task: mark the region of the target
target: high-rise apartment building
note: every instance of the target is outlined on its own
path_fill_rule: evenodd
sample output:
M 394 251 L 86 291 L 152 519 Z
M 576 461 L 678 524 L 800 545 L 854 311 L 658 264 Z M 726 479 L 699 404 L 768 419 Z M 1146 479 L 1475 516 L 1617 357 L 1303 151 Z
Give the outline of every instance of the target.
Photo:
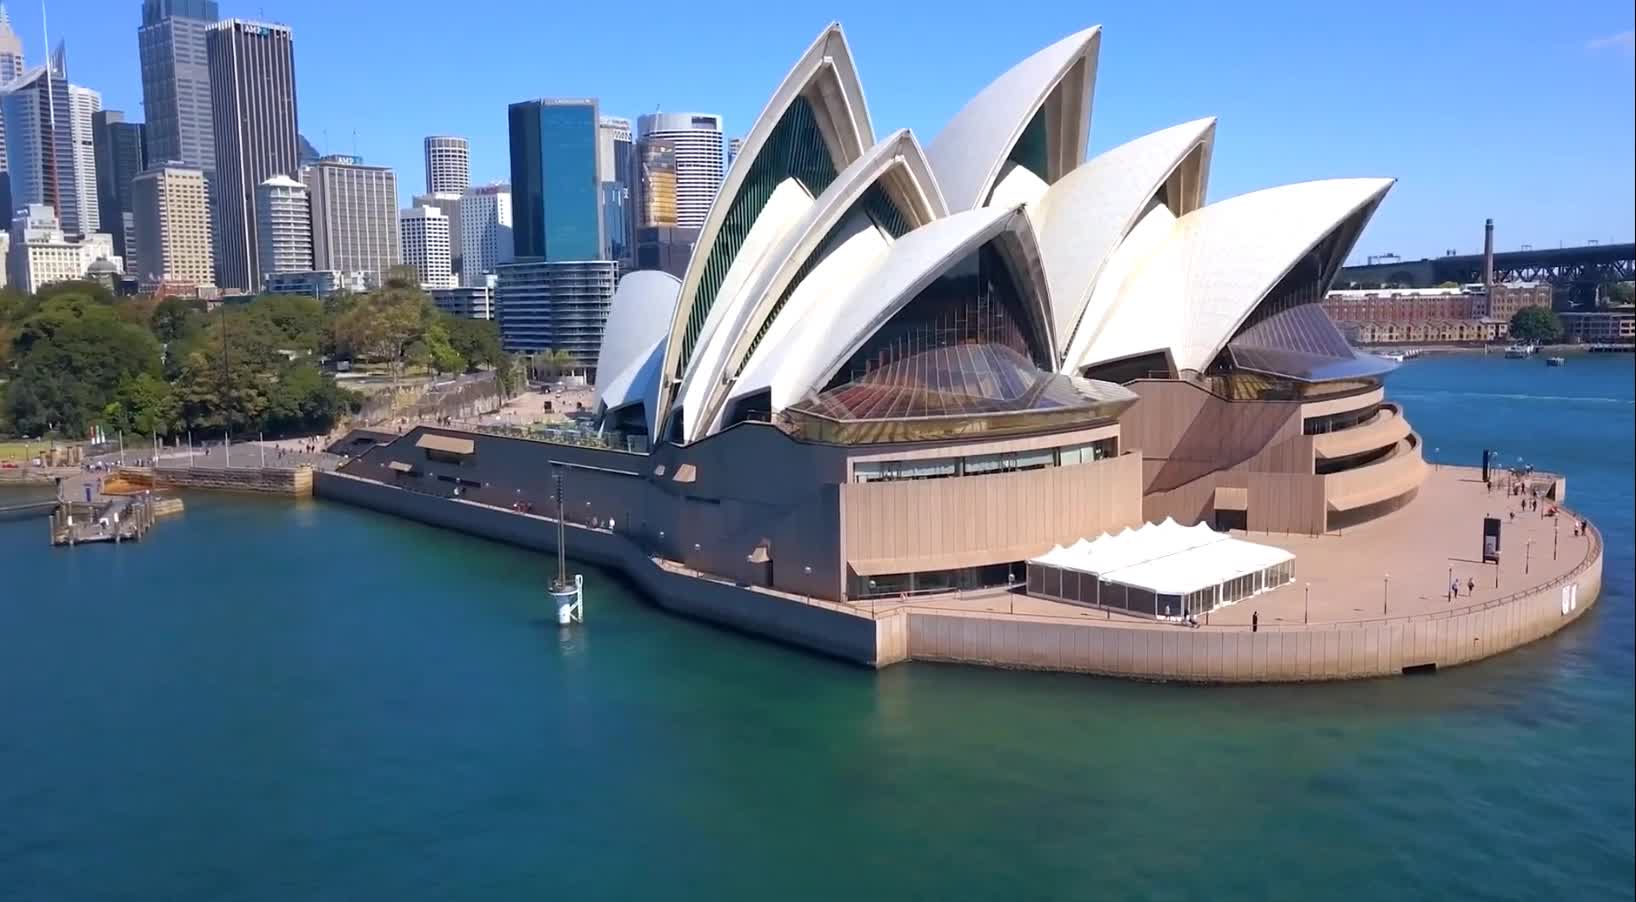
M 98 185 L 94 133 L 94 115 L 102 110 L 101 93 L 81 86 L 69 84 L 71 122 L 70 129 L 75 164 L 76 198 L 79 206 L 78 217 L 81 231 L 88 233 L 103 231 L 115 233 L 121 230 L 117 222 L 106 229 L 102 228 L 98 199 Z
M 212 284 L 214 270 L 209 195 L 203 170 L 178 164 L 159 164 L 134 177 L 131 188 L 137 256 L 140 268 L 137 274 L 139 284 L 150 288 L 158 286 L 196 286 Z
M 493 184 L 471 188 L 463 196 L 460 203 L 462 263 L 460 274 L 461 285 L 469 287 L 487 284 L 487 277 L 495 273 L 498 266 L 511 261 L 514 256 L 512 195 L 509 185 Z
M 133 238 L 134 222 L 131 189 L 133 179 L 147 168 L 145 152 L 145 131 L 143 123 L 125 122 L 121 111 L 104 110 L 93 114 L 92 125 L 95 160 L 97 209 L 102 230 L 112 236 L 116 253 L 123 257 L 127 273 L 139 273 Z
M 110 236 L 100 233 L 82 236 L 65 234 L 54 211 L 49 205 L 27 204 L 18 210 L 13 219 L 7 247 L 7 285 L 20 293 L 31 294 L 50 283 L 84 278 L 98 261 L 113 263 L 116 270 L 123 266 L 114 253 Z
M 466 138 L 455 136 L 429 136 L 424 139 L 426 194 L 463 194 L 470 186 L 469 143 Z
M 211 76 L 206 31 L 220 19 L 217 0 L 143 0 L 138 38 L 145 124 L 148 130 L 148 159 L 161 162 L 179 162 L 203 170 L 211 180 L 216 167 Z
M 12 28 L 3 3 L 0 3 L 0 86 L 6 85 L 21 76 L 25 70 L 22 40 Z M 12 211 L 9 177 L 5 149 L 4 118 L 0 115 L 0 211 Z
M 619 267 L 612 261 L 517 261 L 499 267 L 495 296 L 503 348 L 509 352 L 531 352 L 550 349 L 569 353 L 580 368 L 594 367 L 600 350 L 604 325 L 614 292 Z
M 599 127 L 599 177 L 605 236 L 604 257 L 628 266 L 632 258 L 634 241 L 633 140 L 630 120 L 616 117 L 602 117 Z
M 461 211 L 462 194 L 446 192 L 436 192 L 414 196 L 410 207 L 430 206 L 438 208 L 449 221 L 450 235 L 450 270 L 457 278 L 454 284 L 458 284 L 458 277 L 463 270 L 463 257 Z
M 276 175 L 257 186 L 255 209 L 258 225 L 258 262 L 265 284 L 267 276 L 276 273 L 305 272 L 314 270 L 313 239 L 308 188 L 302 183 L 285 175 Z
M 70 92 L 60 53 L 53 53 L 46 65 L 34 67 L 0 90 L 0 113 L 5 123 L 7 157 L 13 207 L 20 209 L 30 205 L 51 206 L 53 222 L 65 233 L 76 234 L 85 231 L 80 220 L 79 184 L 71 123 Z
M 421 205 L 399 212 L 399 225 L 403 263 L 416 271 L 420 286 L 429 289 L 444 289 L 456 287 L 450 263 L 450 219 L 436 206 Z
M 605 248 L 598 161 L 599 121 L 597 102 L 593 99 L 543 99 L 510 104 L 508 115 L 514 217 L 513 232 L 515 256 L 557 261 L 601 259 Z
M 677 219 L 676 224 L 685 228 L 701 228 L 723 179 L 724 144 L 720 115 L 696 113 L 657 113 L 640 116 L 638 120 L 639 137 L 642 141 L 667 140 L 675 156 Z
M 365 272 L 378 282 L 383 280 L 388 269 L 400 262 L 397 189 L 395 174 L 390 168 L 366 165 L 356 158 L 342 155 L 329 155 L 301 171 L 301 179 L 309 190 L 312 216 L 315 269 L 345 272 Z
M 298 141 L 292 31 L 286 26 L 229 18 L 206 28 L 216 169 L 212 195 L 219 285 L 224 288 L 255 289 L 260 283 L 254 202 L 256 186 L 274 175 L 293 175 L 298 169 Z
M 487 284 L 475 286 L 467 286 L 445 289 L 431 289 L 429 293 L 436 308 L 452 315 L 468 319 L 493 320 L 493 288 Z

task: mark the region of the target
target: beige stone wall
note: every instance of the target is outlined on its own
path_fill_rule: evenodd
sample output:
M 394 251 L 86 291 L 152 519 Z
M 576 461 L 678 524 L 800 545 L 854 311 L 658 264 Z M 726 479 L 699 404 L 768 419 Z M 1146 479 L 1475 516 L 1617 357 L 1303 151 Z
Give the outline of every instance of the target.
M 136 485 L 148 485 L 189 489 L 309 497 L 313 491 L 313 470 L 309 467 L 299 467 L 288 469 L 268 469 L 147 468 L 121 467 L 115 472 L 118 477 Z

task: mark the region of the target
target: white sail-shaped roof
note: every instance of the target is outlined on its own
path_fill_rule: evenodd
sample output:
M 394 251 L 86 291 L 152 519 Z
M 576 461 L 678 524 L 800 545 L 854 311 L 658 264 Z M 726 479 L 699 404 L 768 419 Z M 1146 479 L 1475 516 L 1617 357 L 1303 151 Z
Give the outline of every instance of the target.
M 599 376 L 598 413 L 606 424 L 609 414 L 637 404 L 643 405 L 643 420 L 649 436 L 653 436 L 658 428 L 657 419 L 658 414 L 657 399 L 663 355 L 664 336 L 653 342 L 646 352 L 633 361 L 624 369 L 604 383 Z
M 1212 204 L 1174 220 L 1162 240 L 1125 278 L 1099 333 L 1072 366 L 1077 368 L 1169 348 L 1177 370 L 1203 371 L 1282 276 L 1312 248 L 1357 215 L 1367 216 L 1394 182 L 1387 178 L 1356 178 L 1306 182 L 1253 192 Z
M 795 403 L 810 391 L 825 384 L 869 338 L 930 283 L 950 267 L 986 243 L 1009 232 L 1014 234 L 1027 252 L 1035 246 L 1032 230 L 1021 208 L 982 208 L 955 214 L 922 227 L 899 239 L 875 268 L 861 275 L 852 291 L 829 302 L 815 305 L 772 347 L 764 346 L 741 376 L 733 394 L 737 398 L 769 389 L 772 409 L 776 411 Z M 1036 328 L 1049 347 L 1048 303 L 1043 271 L 1038 268 L 1037 254 L 1020 253 L 1012 274 L 1025 303 L 1031 305 Z
M 598 387 L 644 357 L 654 344 L 665 337 L 675 306 L 680 282 L 673 276 L 661 271 L 637 271 L 624 276 L 618 283 L 604 324 L 603 337 L 597 360 Z
M 759 335 L 763 340 L 780 326 L 768 318 L 790 317 L 792 323 L 804 314 L 806 304 L 820 302 L 851 288 L 861 269 L 860 263 L 872 263 L 895 239 L 884 224 L 869 222 L 869 212 L 856 213 L 876 232 L 875 253 L 849 254 L 844 261 L 836 252 L 846 243 L 836 229 L 870 189 L 877 187 L 892 206 L 891 215 L 902 215 L 901 229 L 912 229 L 947 215 L 947 210 L 918 142 L 909 130 L 899 130 L 875 145 L 845 169 L 783 234 L 733 297 L 719 297 L 717 308 L 724 320 L 714 334 L 721 337 L 721 351 L 691 367 L 681 395 L 688 398 L 688 386 L 695 383 L 703 388 L 702 408 L 684 414 L 689 441 L 712 431 L 733 379 L 737 376 Z M 798 292 L 797 277 L 822 282 L 823 290 Z M 834 274 L 812 270 L 813 263 L 833 264 Z M 826 252 L 825 261 L 813 261 L 819 252 Z
M 1083 161 L 1088 133 L 1101 29 L 1100 25 L 1071 35 L 1026 58 L 987 86 L 960 110 L 929 145 L 927 152 L 951 210 L 966 210 L 987 204 L 1006 167 L 1012 152 L 1038 113 L 1045 112 L 1047 171 L 1033 174 L 1049 185 Z
M 1096 277 L 1113 251 L 1135 225 L 1151 198 L 1174 183 L 1176 197 L 1166 190 L 1166 203 L 1175 215 L 1185 215 L 1202 205 L 1216 120 L 1212 117 L 1184 123 L 1129 141 L 1085 163 L 1048 188 L 1038 203 L 1031 207 L 1052 292 L 1054 324 L 1060 348 L 1069 348 L 1090 300 Z
M 867 108 L 849 48 L 839 25 L 832 24 L 823 31 L 786 76 L 746 136 L 738 158 L 727 173 L 703 225 L 679 292 L 679 301 L 669 331 L 660 397 L 667 410 L 671 406 L 674 382 L 682 379 L 700 342 L 724 280 L 734 264 L 742 244 L 777 189 L 786 181 L 797 181 L 813 195 L 822 191 L 833 174 L 843 169 L 875 142 Z

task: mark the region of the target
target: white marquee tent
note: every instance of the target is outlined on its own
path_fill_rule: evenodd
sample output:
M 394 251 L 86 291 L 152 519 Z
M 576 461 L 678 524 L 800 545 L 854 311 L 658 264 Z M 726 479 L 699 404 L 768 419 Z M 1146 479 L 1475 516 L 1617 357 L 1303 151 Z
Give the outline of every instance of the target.
M 1212 530 L 1204 523 L 1187 528 L 1168 518 L 1161 522 L 1081 541 L 1067 547 L 1058 546 L 1028 562 L 1028 592 L 1033 596 L 1117 608 L 1157 617 L 1196 615 L 1288 583 L 1294 580 L 1294 555 L 1280 548 L 1248 542 Z

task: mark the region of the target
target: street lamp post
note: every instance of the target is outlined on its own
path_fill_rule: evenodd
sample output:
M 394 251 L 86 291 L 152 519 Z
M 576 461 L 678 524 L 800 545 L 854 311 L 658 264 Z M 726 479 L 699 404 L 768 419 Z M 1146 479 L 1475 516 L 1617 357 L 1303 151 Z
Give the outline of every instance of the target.
M 1304 598 L 1303 625 L 1309 624 L 1310 600 L 1310 582 L 1306 582 L 1304 589 Z
M 1452 572 L 1453 569 L 1451 565 L 1448 569 L 1448 599 L 1451 603 L 1456 589 Z
M 1388 614 L 1387 608 L 1389 596 L 1390 575 L 1388 573 L 1384 575 L 1383 588 L 1383 616 Z
M 1531 549 L 1532 539 L 1528 539 L 1525 544 L 1525 574 L 1530 573 Z
M 1558 556 L 1561 516 L 1559 511 L 1557 516 L 1553 518 L 1553 561 L 1557 560 Z

